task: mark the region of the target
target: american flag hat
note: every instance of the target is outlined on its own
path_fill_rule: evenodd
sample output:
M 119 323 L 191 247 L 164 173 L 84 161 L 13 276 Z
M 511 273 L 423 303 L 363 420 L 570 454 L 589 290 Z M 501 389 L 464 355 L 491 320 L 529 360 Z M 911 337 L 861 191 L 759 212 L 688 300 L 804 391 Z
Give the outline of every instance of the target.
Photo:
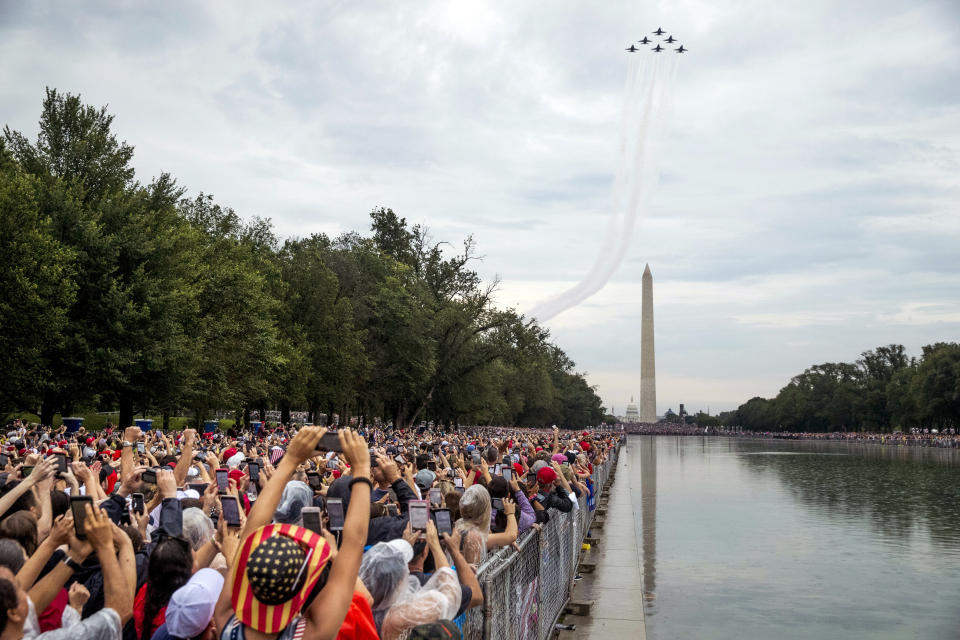
M 284 449 L 278 446 L 276 446 L 271 449 L 269 457 L 271 464 L 276 464 L 279 459 L 284 455 Z
M 302 605 L 315 585 L 331 554 L 330 546 L 323 537 L 309 529 L 287 524 L 271 524 L 259 528 L 245 539 L 231 568 L 229 582 L 232 586 L 231 603 L 236 616 L 244 625 L 266 634 L 278 633 L 289 625 L 292 619 L 300 613 Z

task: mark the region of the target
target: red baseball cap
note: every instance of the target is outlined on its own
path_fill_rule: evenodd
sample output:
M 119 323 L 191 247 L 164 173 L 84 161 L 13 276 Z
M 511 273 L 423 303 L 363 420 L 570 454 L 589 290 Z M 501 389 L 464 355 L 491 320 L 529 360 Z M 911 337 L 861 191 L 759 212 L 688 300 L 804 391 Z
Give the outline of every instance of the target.
M 557 476 L 555 471 L 549 467 L 542 467 L 537 473 L 537 479 L 539 484 L 547 484 L 551 483 L 556 480 Z

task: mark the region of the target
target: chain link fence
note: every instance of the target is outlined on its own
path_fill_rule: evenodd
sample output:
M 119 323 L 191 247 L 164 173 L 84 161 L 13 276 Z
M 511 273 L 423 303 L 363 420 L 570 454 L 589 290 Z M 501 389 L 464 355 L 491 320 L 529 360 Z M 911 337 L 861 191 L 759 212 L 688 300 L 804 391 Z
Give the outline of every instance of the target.
M 567 514 L 552 509 L 549 522 L 538 532 L 532 528 L 517 539 L 519 551 L 511 547 L 502 548 L 491 554 L 478 571 L 478 579 L 484 591 L 484 606 L 467 611 L 462 622 L 463 639 L 468 640 L 545 640 L 550 637 L 571 592 L 579 561 L 582 541 L 588 532 L 594 514 L 588 505 L 587 496 L 579 497 L 578 507 Z M 618 450 L 614 449 L 603 465 L 595 467 L 592 479 L 594 489 L 593 504 L 598 502 L 610 472 L 616 463 Z

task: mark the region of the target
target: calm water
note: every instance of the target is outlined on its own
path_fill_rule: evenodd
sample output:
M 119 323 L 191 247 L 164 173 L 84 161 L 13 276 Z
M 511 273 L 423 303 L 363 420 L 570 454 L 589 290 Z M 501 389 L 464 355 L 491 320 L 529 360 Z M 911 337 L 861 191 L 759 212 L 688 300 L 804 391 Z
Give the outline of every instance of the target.
M 652 640 L 703 639 L 886 638 L 960 638 L 960 453 L 954 451 L 822 443 L 740 441 L 724 438 L 630 436 L 625 452 L 644 577 L 647 634 Z

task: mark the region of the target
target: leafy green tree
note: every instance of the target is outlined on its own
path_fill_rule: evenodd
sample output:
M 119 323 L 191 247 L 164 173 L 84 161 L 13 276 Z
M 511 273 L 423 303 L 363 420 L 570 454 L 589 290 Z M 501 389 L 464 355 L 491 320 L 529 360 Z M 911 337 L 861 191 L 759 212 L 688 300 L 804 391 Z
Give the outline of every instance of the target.
M 4 267 L 0 272 L 0 367 L 5 373 L 0 379 L 0 407 L 8 409 L 37 405 L 52 373 L 49 357 L 51 346 L 61 346 L 68 321 L 68 310 L 75 300 L 76 286 L 73 280 L 73 252 L 53 238 L 49 219 L 41 214 L 40 198 L 43 188 L 36 178 L 25 173 L 8 155 L 0 140 L 0 262 Z

